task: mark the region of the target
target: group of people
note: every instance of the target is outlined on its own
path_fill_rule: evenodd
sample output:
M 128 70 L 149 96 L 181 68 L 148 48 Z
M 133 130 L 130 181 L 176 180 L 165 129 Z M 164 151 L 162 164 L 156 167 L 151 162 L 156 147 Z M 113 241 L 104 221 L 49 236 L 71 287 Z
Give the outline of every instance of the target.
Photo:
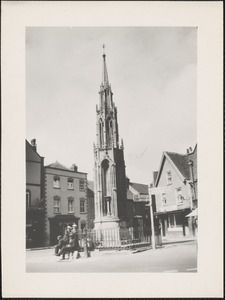
M 55 255 L 57 256 L 61 256 L 62 254 L 62 259 L 65 259 L 65 254 L 68 253 L 68 254 L 72 253 L 77 252 L 76 257 L 77 258 L 81 257 L 80 256 L 79 251 L 79 241 L 77 229 L 77 225 L 73 223 L 72 227 L 68 225 L 66 228 L 63 236 L 60 235 L 57 237 L 58 243 L 55 247 Z

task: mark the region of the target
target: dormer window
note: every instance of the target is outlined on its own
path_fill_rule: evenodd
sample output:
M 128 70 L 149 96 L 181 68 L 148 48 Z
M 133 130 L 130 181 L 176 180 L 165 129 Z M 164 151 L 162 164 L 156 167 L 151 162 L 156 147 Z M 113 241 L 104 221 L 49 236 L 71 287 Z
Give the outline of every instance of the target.
M 171 185 L 172 183 L 172 175 L 171 171 L 168 171 L 166 174 L 167 185 Z
M 74 189 L 74 187 L 73 178 L 68 178 L 67 184 L 67 188 L 70 189 Z
M 54 176 L 53 181 L 53 187 L 56 188 L 60 188 L 60 177 L 58 176 Z

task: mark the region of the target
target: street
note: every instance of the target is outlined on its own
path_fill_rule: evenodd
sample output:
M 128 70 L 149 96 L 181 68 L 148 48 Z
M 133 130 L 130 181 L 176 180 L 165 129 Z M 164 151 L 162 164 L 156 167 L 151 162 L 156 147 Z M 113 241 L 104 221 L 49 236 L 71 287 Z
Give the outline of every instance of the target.
M 91 257 L 87 258 L 81 252 L 81 258 L 77 259 L 68 259 L 62 260 L 58 257 L 54 255 L 54 249 L 32 250 L 26 250 L 26 272 L 32 272 L 45 273 L 66 272 L 70 273 L 75 272 L 103 272 L 107 273 L 112 272 L 161 272 L 166 273 L 189 272 L 197 272 L 197 241 L 186 241 L 181 243 L 174 243 L 163 245 L 162 247 L 155 250 L 150 249 L 148 250 L 138 252 L 124 251 L 97 251 L 91 252 Z

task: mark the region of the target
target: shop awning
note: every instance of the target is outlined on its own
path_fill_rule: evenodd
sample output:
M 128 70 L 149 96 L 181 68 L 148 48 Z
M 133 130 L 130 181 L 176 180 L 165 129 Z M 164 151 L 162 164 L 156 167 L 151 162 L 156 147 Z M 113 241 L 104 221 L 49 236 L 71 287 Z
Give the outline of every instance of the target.
M 165 215 L 172 214 L 176 214 L 181 213 L 188 212 L 191 210 L 188 208 L 185 209 L 175 210 L 169 211 L 159 212 L 155 212 L 154 215 L 156 216 Z
M 73 215 L 63 215 L 59 214 L 61 215 L 57 215 L 53 217 L 49 217 L 48 219 L 53 222 L 55 221 L 58 222 L 58 221 L 65 222 L 74 222 L 80 219 L 80 218 L 77 217 Z
M 198 208 L 196 208 L 196 209 L 192 211 L 192 212 L 185 216 L 186 217 L 197 217 L 198 215 Z

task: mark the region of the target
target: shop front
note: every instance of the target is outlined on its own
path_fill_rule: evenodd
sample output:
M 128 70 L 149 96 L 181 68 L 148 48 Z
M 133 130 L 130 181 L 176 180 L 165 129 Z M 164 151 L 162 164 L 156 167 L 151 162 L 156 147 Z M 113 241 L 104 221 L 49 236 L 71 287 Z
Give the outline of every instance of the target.
M 63 235 L 66 227 L 67 225 L 71 225 L 75 223 L 78 227 L 79 223 L 78 222 L 79 218 L 78 218 L 73 215 L 56 215 L 55 217 L 49 218 L 50 224 L 50 246 L 55 245 L 57 242 L 57 236 L 59 235 Z
M 180 237 L 189 236 L 189 228 L 187 218 L 185 218 L 185 217 L 190 210 L 191 209 L 186 209 L 182 210 L 176 210 L 172 211 L 160 212 L 155 213 L 156 218 L 159 220 L 160 226 L 162 230 L 162 236 L 164 237 L 173 238 Z

